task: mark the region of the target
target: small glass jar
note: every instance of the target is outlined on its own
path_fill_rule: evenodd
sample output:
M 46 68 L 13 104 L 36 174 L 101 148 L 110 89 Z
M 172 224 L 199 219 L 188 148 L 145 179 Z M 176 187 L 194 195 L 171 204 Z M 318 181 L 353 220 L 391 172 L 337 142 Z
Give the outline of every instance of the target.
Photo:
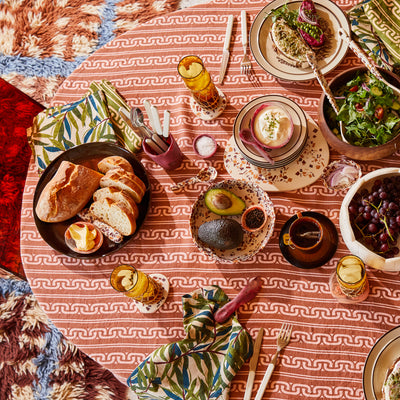
M 369 294 L 369 285 L 365 265 L 363 261 L 358 257 L 354 255 L 349 255 L 343 257 L 339 260 L 335 271 L 332 275 L 330 281 L 331 294 L 341 303 L 357 303 L 366 299 Z

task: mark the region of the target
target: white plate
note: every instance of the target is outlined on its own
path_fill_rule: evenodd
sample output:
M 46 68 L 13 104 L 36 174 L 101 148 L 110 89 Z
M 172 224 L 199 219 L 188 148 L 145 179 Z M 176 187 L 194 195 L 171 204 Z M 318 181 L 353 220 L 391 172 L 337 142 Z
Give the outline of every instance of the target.
M 273 205 L 267 194 L 257 185 L 240 180 L 226 180 L 210 186 L 207 190 L 214 188 L 223 188 L 229 190 L 246 202 L 246 208 L 258 204 L 264 207 L 268 218 L 267 222 L 263 228 L 256 232 L 250 232 L 244 231 L 243 241 L 241 245 L 235 249 L 225 250 L 214 249 L 203 244 L 198 238 L 198 228 L 205 222 L 212 220 L 224 218 L 229 218 L 235 220 L 240 223 L 241 219 L 241 215 L 235 216 L 220 216 L 210 211 L 206 206 L 204 200 L 206 191 L 201 194 L 193 205 L 190 220 L 190 228 L 192 237 L 195 244 L 198 249 L 208 256 L 220 262 L 240 262 L 251 258 L 266 245 L 273 233 L 275 222 L 275 215 Z
M 384 334 L 375 344 L 370 351 L 365 362 L 363 372 L 363 387 L 365 400 L 381 400 L 382 396 L 382 387 L 388 370 L 393 364 L 396 359 L 400 357 L 400 327 L 396 327 Z
M 234 141 L 233 136 L 229 139 L 225 148 L 224 157 L 224 164 L 226 169 L 230 176 L 236 179 L 244 179 L 260 186 L 263 190 L 273 192 L 282 192 L 300 189 L 313 183 L 319 179 L 324 169 L 329 164 L 329 147 L 318 126 L 308 115 L 307 117 L 308 129 L 307 142 L 302 152 L 296 160 L 289 164 L 281 168 L 269 169 L 261 168 L 250 163 L 244 158 L 237 148 Z
M 303 81 L 315 78 L 311 68 L 301 69 L 289 65 L 279 58 L 273 50 L 273 44 L 269 34 L 272 24 L 272 20 L 271 11 L 288 3 L 288 9 L 298 9 L 302 1 L 274 0 L 263 8 L 256 17 L 250 29 L 249 41 L 249 45 L 256 62 L 267 72 L 279 78 L 294 81 Z M 329 0 L 314 0 L 314 2 L 317 12 L 321 19 L 321 24 L 326 36 L 326 42 L 320 49 L 316 50 L 317 59 L 321 72 L 325 75 L 334 69 L 342 60 L 345 56 L 348 49 L 347 43 L 340 38 L 338 34 L 338 29 L 341 28 L 350 36 L 351 32 L 350 25 L 345 13 L 334 3 Z
M 266 95 L 255 99 L 246 104 L 239 112 L 235 120 L 233 130 L 233 136 L 238 149 L 246 160 L 255 165 L 264 168 L 277 168 L 288 164 L 298 157 L 305 145 L 307 138 L 307 122 L 305 113 L 300 106 L 290 99 L 279 95 Z M 278 149 L 267 150 L 269 154 L 274 160 L 274 164 L 269 163 L 250 145 L 243 143 L 239 136 L 241 129 L 249 129 L 251 120 L 256 109 L 263 104 L 273 102 L 279 104 L 285 108 L 292 118 L 294 130 L 292 137 L 287 145 Z

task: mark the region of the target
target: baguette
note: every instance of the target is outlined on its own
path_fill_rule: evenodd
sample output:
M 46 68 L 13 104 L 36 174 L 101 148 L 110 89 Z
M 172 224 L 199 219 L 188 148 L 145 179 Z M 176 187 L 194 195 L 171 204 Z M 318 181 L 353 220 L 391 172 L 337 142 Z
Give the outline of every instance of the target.
M 116 202 L 108 198 L 104 198 L 104 199 L 93 202 L 90 207 L 89 210 L 95 217 L 111 226 L 123 235 L 128 236 L 134 233 L 136 229 L 136 219 L 134 216 L 126 207 L 122 202 Z
M 100 172 L 104 174 L 108 172 L 109 170 L 116 169 L 120 168 L 130 173 L 134 173 L 133 168 L 129 161 L 122 157 L 118 156 L 108 156 L 110 157 L 106 157 L 99 162 L 98 162 L 97 166 Z
M 112 169 L 107 172 L 100 180 L 100 185 L 102 188 L 107 187 L 114 187 L 124 191 L 128 193 L 133 198 L 136 203 L 140 203 L 146 191 L 146 187 L 142 180 L 134 174 L 125 171 L 121 169 Z
M 35 209 L 37 217 L 44 222 L 56 223 L 70 219 L 83 209 L 90 199 L 97 188 L 103 175 L 98 172 L 84 166 L 74 164 L 68 161 L 62 161 L 55 175 L 47 184 L 40 195 Z
M 109 186 L 111 187 L 106 187 L 98 189 L 93 195 L 93 200 L 96 201 L 101 200 L 105 198 L 108 198 L 114 201 L 118 202 L 122 202 L 131 212 L 136 219 L 139 214 L 139 210 L 136 203 L 130 195 L 126 192 L 115 187 Z

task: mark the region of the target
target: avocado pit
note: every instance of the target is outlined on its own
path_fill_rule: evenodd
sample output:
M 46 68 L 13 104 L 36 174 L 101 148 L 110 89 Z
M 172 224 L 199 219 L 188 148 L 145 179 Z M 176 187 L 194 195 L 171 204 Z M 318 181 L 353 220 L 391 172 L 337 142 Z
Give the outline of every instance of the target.
M 214 188 L 208 190 L 205 195 L 205 204 L 209 210 L 218 215 L 239 215 L 243 212 L 246 207 L 245 202 L 239 197 L 232 192 L 226 189 L 220 188 Z

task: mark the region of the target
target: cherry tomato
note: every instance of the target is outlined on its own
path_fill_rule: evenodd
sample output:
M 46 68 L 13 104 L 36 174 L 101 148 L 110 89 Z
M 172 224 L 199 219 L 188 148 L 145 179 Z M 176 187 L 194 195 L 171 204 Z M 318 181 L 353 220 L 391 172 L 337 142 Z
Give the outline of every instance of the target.
M 380 120 L 382 119 L 384 114 L 384 110 L 382 106 L 378 106 L 375 110 L 375 113 L 374 114 L 377 119 Z
M 348 90 L 351 92 L 355 92 L 358 91 L 359 88 L 358 85 L 356 85 L 352 87 Z
M 362 112 L 364 110 L 362 104 L 358 103 L 355 104 L 355 108 L 358 112 Z

